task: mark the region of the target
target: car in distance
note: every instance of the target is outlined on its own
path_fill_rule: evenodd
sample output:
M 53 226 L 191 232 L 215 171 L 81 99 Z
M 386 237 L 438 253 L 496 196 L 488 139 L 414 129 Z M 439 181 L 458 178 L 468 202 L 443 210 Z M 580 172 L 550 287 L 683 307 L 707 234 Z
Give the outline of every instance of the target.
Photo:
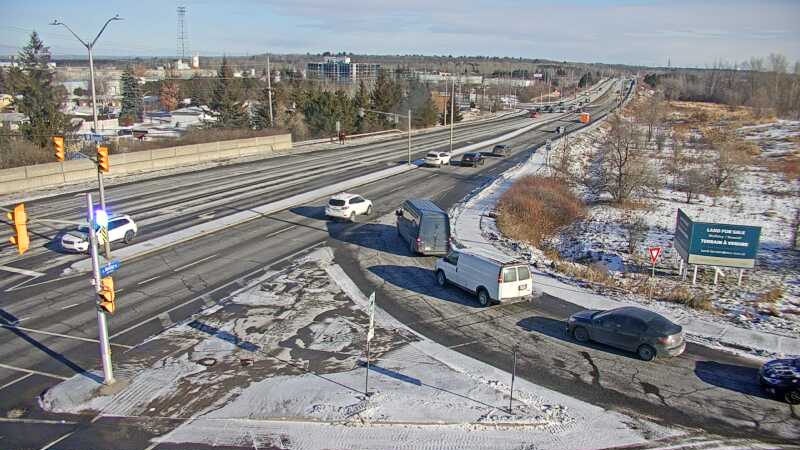
M 529 267 L 526 263 L 500 254 L 492 254 L 471 250 L 453 250 L 446 257 L 438 259 L 435 265 L 435 270 L 437 282 L 442 287 L 451 284 L 477 295 L 478 303 L 482 306 L 488 306 L 490 302 L 500 302 L 504 300 L 529 296 L 533 293 L 532 279 Z
M 511 146 L 508 144 L 499 144 L 494 146 L 492 150 L 491 155 L 495 156 L 499 156 L 503 157 L 508 156 L 511 152 Z
M 344 219 L 354 221 L 357 215 L 368 215 L 372 214 L 373 206 L 372 202 L 358 195 L 349 193 L 341 193 L 331 197 L 328 202 L 325 208 L 325 215 L 330 218 L 337 219 Z
M 769 361 L 763 364 L 759 370 L 758 375 L 760 384 L 767 393 L 780 398 L 790 404 L 795 405 L 800 404 L 800 358 L 794 358 L 792 359 L 777 359 Z
M 682 327 L 654 312 L 641 308 L 629 306 L 604 311 L 598 310 L 584 310 L 570 316 L 567 325 L 567 332 L 580 342 L 592 341 L 625 350 L 635 352 L 642 360 L 650 361 L 658 357 L 671 357 L 681 355 L 685 349 L 685 342 Z
M 467 152 L 469 153 L 464 153 L 461 159 L 460 165 L 463 166 L 477 167 L 479 165 L 484 165 L 485 161 L 483 157 L 480 153 L 474 152 Z
M 430 166 L 439 167 L 450 164 L 451 154 L 448 152 L 433 151 L 427 153 L 424 161 L 425 165 Z
M 108 225 L 108 237 L 110 242 L 122 241 L 127 244 L 132 242 L 138 232 L 138 227 L 130 216 L 126 215 L 122 215 L 109 218 Z M 68 231 L 61 236 L 60 244 L 63 249 L 78 252 L 85 252 L 89 250 L 89 231 L 88 226 L 84 225 L 74 230 Z
M 408 243 L 409 249 L 412 254 L 435 255 L 446 255 L 450 249 L 450 227 L 448 214 L 432 201 L 425 199 L 406 199 L 395 212 L 397 232 L 400 237 Z

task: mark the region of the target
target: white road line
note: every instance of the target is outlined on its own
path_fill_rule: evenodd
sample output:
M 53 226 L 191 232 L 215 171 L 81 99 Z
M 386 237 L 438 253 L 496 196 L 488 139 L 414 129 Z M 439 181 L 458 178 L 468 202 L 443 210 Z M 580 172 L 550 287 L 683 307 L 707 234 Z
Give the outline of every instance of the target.
M 41 334 L 69 339 L 78 340 L 86 342 L 99 343 L 99 341 L 95 339 L 73 336 L 52 332 L 42 330 L 38 330 L 24 327 L 14 326 L 10 325 L 0 324 L 0 327 L 8 329 L 15 329 L 29 333 Z M 130 346 L 119 344 L 110 344 L 112 345 L 128 349 L 133 348 Z
M 387 192 L 387 194 L 390 194 L 399 191 L 399 190 L 406 189 L 406 186 L 400 186 Z
M 269 238 L 281 233 L 297 227 L 297 225 L 292 225 L 287 227 L 276 231 L 265 236 L 263 237 L 265 238 Z
M 45 376 L 61 380 L 66 380 L 70 378 L 58 375 L 45 372 L 28 369 L 12 366 L 0 363 L 0 368 L 4 368 L 23 372 L 33 374 Z
M 46 450 L 57 444 L 62 441 L 71 436 L 76 432 L 72 431 L 51 442 L 40 449 L 41 450 Z
M 0 386 L 0 390 L 6 389 L 5 388 L 25 379 L 32 376 L 34 374 L 30 373 L 28 373 L 18 378 L 7 383 L 2 386 Z
M 200 263 L 217 256 L 217 254 L 215 254 L 198 260 L 172 270 L 175 272 L 177 272 L 182 270 Z
M 20 423 L 39 424 L 55 424 L 74 425 L 78 422 L 58 420 L 38 419 L 15 419 L 0 417 L 0 422 Z
M 5 292 L 9 292 L 20 289 L 38 286 L 50 283 L 57 281 L 62 281 L 71 278 L 84 275 L 84 274 L 79 273 L 72 275 L 62 276 L 45 281 L 33 284 L 29 284 L 29 282 L 37 279 L 39 277 L 29 279 L 22 282 L 5 290 Z
M 81 304 L 79 303 L 76 303 L 60 308 L 62 310 L 68 309 L 77 306 Z
M 138 282 L 137 285 L 141 285 L 147 283 L 156 279 L 160 278 L 162 276 L 158 275 L 160 276 L 155 276 L 151 278 Z
M 38 277 L 43 276 L 46 274 L 39 272 L 8 266 L 0 265 L 0 270 L 25 275 L 32 277 Z

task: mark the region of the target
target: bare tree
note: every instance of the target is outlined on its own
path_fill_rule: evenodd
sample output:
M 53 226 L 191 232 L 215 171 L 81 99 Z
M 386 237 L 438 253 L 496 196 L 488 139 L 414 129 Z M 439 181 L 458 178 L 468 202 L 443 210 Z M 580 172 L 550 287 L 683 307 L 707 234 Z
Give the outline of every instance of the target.
M 709 193 L 711 186 L 708 176 L 702 168 L 690 168 L 683 171 L 680 176 L 680 181 L 678 185 L 678 189 L 685 194 L 685 200 L 688 205 L 693 200 L 699 198 L 699 195 Z
M 676 185 L 678 176 L 684 168 L 687 162 L 687 158 L 684 151 L 685 147 L 684 142 L 678 137 L 673 135 L 671 140 L 670 153 L 666 162 L 666 167 L 667 171 L 671 176 L 672 182 L 671 182 L 673 190 Z
M 742 143 L 730 138 L 718 141 L 714 143 L 714 154 L 709 175 L 712 187 L 715 194 L 719 193 L 723 187 L 736 188 L 736 179 L 743 169 L 748 163 L 750 158 Z
M 647 99 L 643 106 L 639 111 L 638 118 L 647 126 L 646 143 L 650 142 L 653 136 L 655 130 L 663 122 L 666 111 L 665 105 L 659 93 L 656 94 Z
M 634 196 L 657 190 L 659 186 L 658 178 L 650 164 L 642 131 L 639 126 L 614 114 L 609 120 L 610 129 L 602 145 L 602 161 L 600 169 L 600 185 L 603 191 L 608 192 L 615 202 L 624 202 Z

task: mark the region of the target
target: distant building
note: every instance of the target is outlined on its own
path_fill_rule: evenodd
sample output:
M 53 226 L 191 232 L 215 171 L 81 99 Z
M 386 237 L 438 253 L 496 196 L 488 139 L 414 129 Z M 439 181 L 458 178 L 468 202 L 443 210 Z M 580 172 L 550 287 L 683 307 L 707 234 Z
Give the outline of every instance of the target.
M 380 70 L 380 65 L 371 63 L 357 63 L 351 62 L 350 58 L 345 56 L 326 56 L 323 62 L 315 62 L 307 64 L 306 77 L 310 79 L 315 79 L 328 80 L 337 83 L 341 83 L 345 84 L 356 83 L 361 80 L 370 81 L 376 79 Z
M 28 117 L 24 114 L 13 112 L 6 113 L 0 113 L 0 126 L 5 127 L 13 131 L 18 129 L 20 125 L 24 123 L 29 121 Z

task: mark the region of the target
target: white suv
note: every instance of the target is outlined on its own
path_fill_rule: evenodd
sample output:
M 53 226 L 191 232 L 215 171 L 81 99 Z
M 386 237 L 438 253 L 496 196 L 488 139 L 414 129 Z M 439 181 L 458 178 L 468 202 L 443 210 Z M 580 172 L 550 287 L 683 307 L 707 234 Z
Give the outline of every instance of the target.
M 451 154 L 448 152 L 442 152 L 434 151 L 427 153 L 424 161 L 426 165 L 431 166 L 435 166 L 439 167 L 443 165 L 450 165 Z
M 138 231 L 138 227 L 130 216 L 125 215 L 110 218 L 108 222 L 108 236 L 110 242 L 122 241 L 128 244 L 133 240 Z M 66 250 L 70 250 L 80 252 L 86 252 L 89 248 L 89 244 L 88 227 L 84 225 L 76 229 L 63 234 L 61 238 L 61 247 Z
M 327 217 L 334 218 L 347 219 L 354 222 L 357 215 L 368 215 L 372 214 L 373 206 L 371 201 L 355 194 L 345 193 L 341 193 L 330 198 L 328 203 L 325 208 L 325 213 Z

